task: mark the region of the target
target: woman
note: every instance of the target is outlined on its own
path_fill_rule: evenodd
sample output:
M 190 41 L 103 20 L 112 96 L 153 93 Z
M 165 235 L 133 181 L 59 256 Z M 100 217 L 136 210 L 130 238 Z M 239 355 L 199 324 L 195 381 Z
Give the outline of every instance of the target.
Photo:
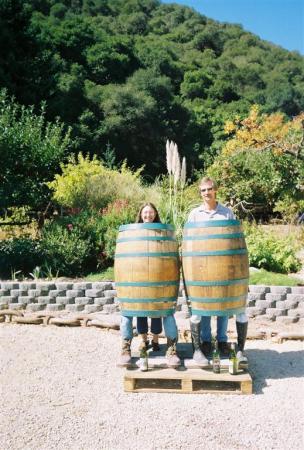
M 140 209 L 137 216 L 136 223 L 161 223 L 160 217 L 158 212 L 155 206 L 151 203 L 145 203 Z M 159 351 L 160 349 L 158 341 L 158 336 L 162 331 L 162 323 L 161 318 L 151 318 L 151 325 L 152 341 L 151 343 L 153 351 Z M 147 349 L 149 346 L 149 342 L 147 338 L 148 326 L 148 317 L 137 317 L 137 332 L 141 335 L 142 339 L 142 343 Z
M 180 364 L 180 360 L 177 355 L 176 350 L 176 346 L 178 335 L 177 327 L 173 314 L 163 317 L 163 322 L 166 338 L 167 336 L 167 345 L 166 360 L 169 367 L 178 367 Z M 131 364 L 131 343 L 133 336 L 133 325 L 132 327 L 133 317 L 122 316 L 121 316 L 122 349 L 118 366 L 127 367 Z M 161 222 L 156 207 L 151 203 L 146 203 L 140 208 L 136 222 L 138 223 Z M 158 334 L 161 332 L 161 318 L 153 318 L 151 321 L 151 331 L 154 332 L 153 337 L 153 341 L 158 344 Z M 143 338 L 146 343 L 147 339 L 146 334 L 148 330 L 147 323 L 147 318 L 145 317 L 139 319 L 139 324 L 137 323 L 139 333 L 144 334 Z M 158 321 L 155 326 L 155 320 Z M 159 328 L 156 329 L 157 325 Z

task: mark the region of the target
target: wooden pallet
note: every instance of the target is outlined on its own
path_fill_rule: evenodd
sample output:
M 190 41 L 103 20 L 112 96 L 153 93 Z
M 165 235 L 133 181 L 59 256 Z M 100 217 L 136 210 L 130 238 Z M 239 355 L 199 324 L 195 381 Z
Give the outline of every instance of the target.
M 227 371 L 216 374 L 210 370 L 196 369 L 186 369 L 176 370 L 175 369 L 151 369 L 146 372 L 138 370 L 130 370 L 126 369 L 124 373 L 124 390 L 127 392 L 149 392 L 194 393 L 209 393 L 240 394 L 252 394 L 252 378 L 248 372 L 241 372 L 236 375 L 230 375 Z

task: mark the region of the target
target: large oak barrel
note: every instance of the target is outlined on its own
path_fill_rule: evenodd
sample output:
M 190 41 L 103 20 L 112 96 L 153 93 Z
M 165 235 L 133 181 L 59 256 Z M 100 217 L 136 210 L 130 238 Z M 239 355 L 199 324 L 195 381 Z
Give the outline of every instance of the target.
M 159 317 L 173 314 L 175 310 L 179 286 L 179 261 L 178 246 L 172 225 L 158 223 L 140 223 L 120 226 L 116 246 L 114 271 L 115 275 L 115 285 L 122 315 L 128 316 L 151 317 Z
M 184 228 L 182 250 L 182 264 L 186 291 L 191 304 L 192 314 L 204 316 L 221 316 L 238 314 L 245 311 L 248 288 L 249 269 L 247 248 L 239 220 L 211 220 L 200 222 L 187 222 Z

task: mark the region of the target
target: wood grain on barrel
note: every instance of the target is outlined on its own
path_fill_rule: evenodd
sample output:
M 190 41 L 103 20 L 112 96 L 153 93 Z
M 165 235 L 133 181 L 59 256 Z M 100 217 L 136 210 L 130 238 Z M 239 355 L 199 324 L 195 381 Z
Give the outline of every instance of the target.
M 179 262 L 178 247 L 172 227 L 165 224 L 150 223 L 125 225 L 120 228 L 117 240 L 115 258 L 115 284 L 121 309 L 123 315 L 156 317 L 173 314 L 175 310 L 179 284 Z
M 189 223 L 185 224 L 182 248 L 182 261 L 187 293 L 190 300 L 193 314 L 204 315 L 232 315 L 245 311 L 247 297 L 249 270 L 247 249 L 240 222 L 236 220 L 214 220 L 210 221 Z

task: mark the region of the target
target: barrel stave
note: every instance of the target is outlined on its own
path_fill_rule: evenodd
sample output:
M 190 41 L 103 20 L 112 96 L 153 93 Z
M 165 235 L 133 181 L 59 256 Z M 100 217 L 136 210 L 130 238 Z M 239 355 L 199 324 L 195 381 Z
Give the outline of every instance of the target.
M 187 279 L 196 281 L 203 280 L 211 280 L 215 281 L 220 280 L 241 279 L 248 278 L 249 274 L 248 263 L 248 255 L 232 255 L 230 256 L 221 256 L 217 258 L 213 258 L 212 256 L 200 257 L 182 257 L 184 271 L 187 275 Z
M 186 224 L 184 231 L 184 235 L 182 247 L 182 261 L 187 293 L 191 304 L 193 314 L 204 315 L 227 315 L 239 313 L 244 311 L 247 299 L 249 271 L 246 244 L 239 221 L 235 220 L 220 221 L 213 221 L 200 223 Z
M 154 229 L 149 229 L 149 224 L 132 224 L 121 227 L 117 240 L 114 269 L 115 273 L 115 281 L 122 314 L 130 316 L 136 316 L 159 317 L 174 314 L 179 285 L 179 271 L 178 248 L 173 231 L 166 224 L 153 224 Z

